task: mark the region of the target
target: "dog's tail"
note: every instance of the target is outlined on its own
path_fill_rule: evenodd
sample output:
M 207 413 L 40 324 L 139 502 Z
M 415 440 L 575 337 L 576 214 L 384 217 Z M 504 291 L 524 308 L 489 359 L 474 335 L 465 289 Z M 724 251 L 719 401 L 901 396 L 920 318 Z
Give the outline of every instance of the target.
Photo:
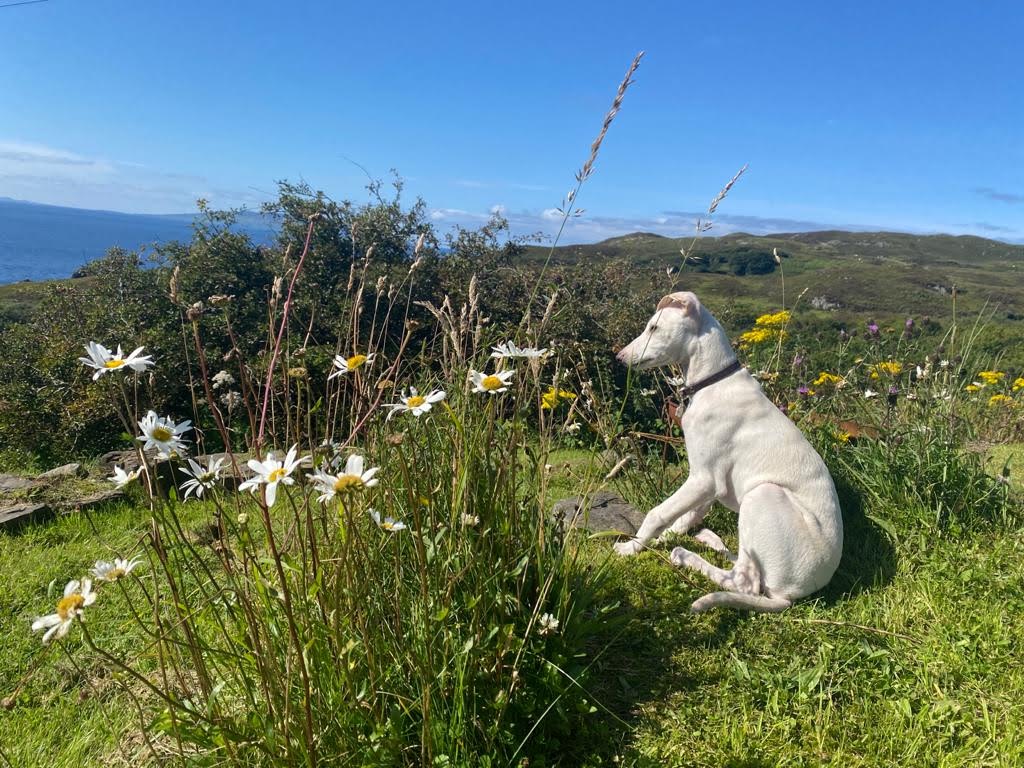
M 691 606 L 691 613 L 701 613 L 719 607 L 725 607 L 763 612 L 780 612 L 792 606 L 792 601 L 785 598 L 746 594 L 735 592 L 720 591 L 706 595 L 696 600 Z

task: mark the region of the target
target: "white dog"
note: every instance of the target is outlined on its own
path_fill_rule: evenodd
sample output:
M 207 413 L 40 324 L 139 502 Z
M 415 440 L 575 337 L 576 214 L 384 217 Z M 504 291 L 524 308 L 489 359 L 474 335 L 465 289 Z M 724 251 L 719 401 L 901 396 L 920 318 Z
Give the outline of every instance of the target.
M 617 354 L 621 362 L 639 369 L 675 364 L 685 369 L 687 385 L 680 394 L 691 399 L 681 419 L 690 467 L 689 477 L 678 490 L 648 513 L 634 538 L 614 546 L 619 555 L 633 555 L 670 526 L 672 531 L 684 533 L 700 523 L 716 500 L 738 513 L 739 548 L 735 556 L 715 533 L 705 528 L 694 537 L 732 562 L 732 569 L 722 570 L 688 549 L 676 547 L 671 554 L 672 563 L 700 571 L 725 591 L 708 594 L 693 602 L 692 611 L 700 612 L 719 606 L 765 611 L 782 611 L 798 599 L 825 587 L 833 575 L 841 558 L 843 537 L 842 518 L 835 488 L 827 467 L 796 426 L 764 395 L 759 385 L 738 362 L 722 327 L 692 292 L 678 292 L 663 298 L 644 331 Z

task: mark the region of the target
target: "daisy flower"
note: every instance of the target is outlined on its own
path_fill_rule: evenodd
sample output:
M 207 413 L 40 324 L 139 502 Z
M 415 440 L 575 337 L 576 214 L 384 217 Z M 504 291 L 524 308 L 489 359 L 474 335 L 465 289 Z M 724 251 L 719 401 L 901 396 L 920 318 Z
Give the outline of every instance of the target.
M 225 461 L 224 457 L 216 458 L 210 456 L 207 462 L 207 469 L 203 467 L 191 458 L 188 459 L 189 468 L 182 467 L 181 471 L 191 478 L 181 486 L 185 492 L 184 499 L 187 500 L 190 494 L 194 493 L 197 498 L 201 498 L 204 491 L 213 487 L 220 478 L 220 474 Z
M 97 561 L 91 572 L 97 580 L 107 582 L 114 582 L 127 575 L 142 562 L 142 557 L 141 556 L 128 560 L 117 558 L 112 562 L 102 561 Z
M 433 405 L 445 399 L 446 393 L 441 390 L 435 390 L 426 395 L 420 395 L 415 387 L 410 387 L 410 394 L 407 398 L 404 394 L 400 398 L 401 402 L 387 405 L 391 410 L 387 418 L 389 421 L 396 413 L 409 412 L 417 418 L 431 410 Z
M 380 468 L 376 467 L 364 470 L 365 460 L 363 456 L 356 454 L 352 454 L 348 458 L 344 468 L 340 473 L 332 474 L 320 468 L 311 476 L 317 489 L 321 494 L 318 500 L 324 503 L 330 502 L 336 495 L 346 496 L 354 493 L 361 492 L 378 484 L 380 480 L 375 477 Z
M 538 622 L 540 635 L 545 635 L 557 632 L 560 622 L 555 616 L 550 613 L 544 613 L 539 618 Z
M 508 341 L 492 348 L 491 357 L 499 359 L 508 358 L 538 358 L 543 357 L 548 354 L 548 348 L 543 348 L 539 349 L 530 347 L 522 348 L 518 347 L 514 342 Z
M 347 358 L 340 355 L 336 355 L 332 364 L 336 370 L 328 377 L 329 380 L 344 374 L 355 371 L 362 367 L 371 365 L 375 358 L 375 354 L 363 355 L 359 353 Z
M 114 466 L 113 469 L 114 474 L 107 479 L 115 484 L 116 489 L 121 489 L 136 480 L 141 475 L 141 467 L 129 472 L 118 466 Z
M 382 529 L 387 531 L 394 532 L 404 530 L 407 526 L 402 522 L 394 519 L 390 517 L 386 517 L 382 520 L 379 513 L 371 507 L 368 511 L 375 524 Z
M 83 616 L 85 607 L 96 601 L 96 594 L 92 589 L 92 581 L 87 578 L 80 582 L 76 580 L 69 581 L 64 590 L 63 597 L 58 601 L 55 613 L 37 618 L 31 626 L 33 631 L 47 629 L 42 638 L 42 642 L 47 645 L 55 636 L 58 640 L 66 635 L 75 619 Z
M 241 484 L 239 490 L 249 490 L 255 493 L 261 485 L 266 485 L 266 502 L 268 507 L 273 506 L 276 500 L 277 489 L 279 484 L 294 485 L 294 479 L 290 476 L 298 466 L 301 460 L 297 458 L 297 444 L 291 447 L 282 463 L 269 454 L 267 459 L 261 462 L 255 459 L 250 459 L 247 463 L 248 467 L 257 474 Z
M 180 436 L 191 428 L 191 421 L 187 420 L 176 424 L 168 417 L 159 417 L 152 409 L 138 424 L 143 434 L 136 439 L 145 442 L 144 451 L 156 447 L 159 458 L 167 458 L 174 453 L 184 453 L 186 449 Z
M 460 516 L 461 525 L 468 527 L 474 527 L 480 525 L 480 516 L 468 513 L 462 513 Z
M 128 367 L 137 372 L 141 372 L 154 365 L 151 355 L 141 355 L 143 347 L 139 347 L 125 357 L 119 344 L 115 353 L 101 344 L 91 341 L 85 346 L 88 356 L 79 358 L 79 361 L 96 371 L 92 377 L 94 381 L 98 379 L 105 373 Z
M 503 371 L 489 375 L 471 369 L 470 374 L 471 380 L 474 385 L 473 392 L 495 394 L 504 392 L 508 389 L 509 381 L 516 371 L 512 370 Z

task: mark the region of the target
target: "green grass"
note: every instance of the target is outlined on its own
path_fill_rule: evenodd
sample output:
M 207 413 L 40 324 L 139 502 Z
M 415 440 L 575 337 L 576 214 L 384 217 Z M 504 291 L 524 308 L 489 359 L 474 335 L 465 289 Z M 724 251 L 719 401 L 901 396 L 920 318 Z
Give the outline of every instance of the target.
M 636 558 L 613 561 L 604 600 L 623 604 L 617 629 L 590 641 L 596 672 L 589 697 L 596 707 L 574 740 L 563 744 L 551 764 L 598 766 L 729 765 L 1018 765 L 1024 758 L 1024 747 L 1014 735 L 1024 727 L 1024 671 L 1019 664 L 1024 634 L 1024 540 L 1021 530 L 982 526 L 949 538 L 907 521 L 894 527 L 895 540 L 864 516 L 856 499 L 846 498 L 847 545 L 841 569 L 825 594 L 779 615 L 749 615 L 727 611 L 692 617 L 689 602 L 711 589 L 710 582 L 667 565 L 665 547 Z M 92 661 L 76 627 L 65 642 L 75 661 L 55 646 L 45 650 L 28 628 L 35 615 L 53 610 L 47 584 L 58 590 L 99 558 L 130 551 L 147 528 L 148 511 L 122 503 L 88 516 L 71 515 L 12 534 L 0 534 L 0 583 L 4 583 L 4 611 L 0 618 L 0 680 L 15 706 L 0 713 L 0 747 L 13 766 L 89 766 L 137 764 L 141 748 L 130 703 L 100 663 Z M 552 454 L 552 496 L 567 495 L 605 472 L 588 451 L 568 450 Z M 109 647 L 128 652 L 140 639 L 125 632 L 124 599 L 117 595 L 90 612 L 90 630 Z M 716 509 L 708 523 L 734 545 L 734 515 Z M 594 540 L 588 549 L 596 562 L 608 557 L 607 540 Z M 630 498 L 629 483 L 623 479 L 621 489 Z
M 991 446 L 986 453 L 986 459 L 989 473 L 995 475 L 999 474 L 1005 465 L 1010 471 L 1009 477 L 1010 485 L 1019 493 L 1024 491 L 1024 443 L 1005 443 Z
M 15 533 L 0 533 L 0 578 L 3 584 L 3 612 L 0 616 L 0 696 L 14 706 L 0 712 L 0 747 L 12 766 L 94 766 L 118 764 L 118 744 L 132 725 L 132 714 L 125 696 L 119 694 L 101 663 L 91 662 L 79 632 L 70 633 L 63 647 L 71 654 L 64 653 L 60 644 L 42 647 L 39 634 L 29 631 L 33 618 L 51 612 L 66 582 L 84 575 L 97 559 L 110 559 L 115 552 L 128 553 L 146 531 L 148 512 L 130 503 L 113 504 L 90 514 L 70 514 L 40 525 L 25 526 Z M 122 631 L 127 624 L 119 619 L 125 608 L 121 595 L 113 594 L 113 599 L 100 605 L 90 619 L 92 631 L 123 651 L 139 639 Z

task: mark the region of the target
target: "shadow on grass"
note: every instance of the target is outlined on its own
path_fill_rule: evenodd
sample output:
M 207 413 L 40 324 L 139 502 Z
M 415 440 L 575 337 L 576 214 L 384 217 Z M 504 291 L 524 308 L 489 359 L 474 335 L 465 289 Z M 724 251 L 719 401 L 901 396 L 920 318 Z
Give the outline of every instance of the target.
M 724 611 L 708 614 L 695 621 L 688 609 L 694 599 L 707 591 L 700 578 L 669 565 L 663 550 L 623 560 L 615 559 L 608 564 L 611 572 L 606 588 L 606 600 L 621 602 L 621 609 L 607 631 L 591 639 L 589 653 L 599 658 L 588 676 L 590 693 L 600 709 L 575 736 L 574 743 L 566 746 L 560 765 L 587 766 L 610 765 L 619 754 L 625 759 L 622 765 L 662 768 L 663 763 L 639 757 L 634 752 L 632 733 L 648 705 L 679 693 L 702 696 L 702 691 L 718 689 L 724 671 L 703 662 L 709 651 L 729 644 L 737 627 L 746 619 L 742 613 Z M 680 664 L 680 655 L 688 661 Z
M 688 613 L 691 601 L 710 590 L 710 584 L 694 574 L 674 568 L 657 553 L 609 563 L 608 599 L 621 601 L 620 621 L 610 633 L 592 639 L 591 653 L 600 657 L 590 676 L 590 692 L 603 709 L 577 737 L 577 743 L 567 751 L 565 765 L 594 766 L 610 764 L 616 757 L 621 765 L 650 768 L 664 764 L 636 753 L 632 735 L 652 705 L 670 700 L 674 694 L 687 694 L 699 697 L 720 696 L 726 670 L 721 666 L 722 650 L 736 642 L 736 635 L 750 619 L 751 613 L 727 610 L 716 611 L 697 618 Z M 891 583 L 896 571 L 896 549 L 881 527 L 866 516 L 860 494 L 839 478 L 836 483 L 844 518 L 844 554 L 830 585 L 816 596 L 828 607 L 867 590 Z M 735 514 L 717 508 L 708 519 L 709 527 L 728 536 L 735 533 Z M 770 765 L 753 759 L 725 763 L 738 766 Z
M 847 598 L 867 590 L 883 586 L 891 582 L 896 572 L 896 551 L 892 541 L 882 528 L 865 514 L 862 498 L 859 492 L 841 476 L 835 476 L 835 482 L 843 513 L 844 531 L 844 545 L 842 558 L 836 573 L 829 584 L 819 595 L 827 605 L 833 605 Z

